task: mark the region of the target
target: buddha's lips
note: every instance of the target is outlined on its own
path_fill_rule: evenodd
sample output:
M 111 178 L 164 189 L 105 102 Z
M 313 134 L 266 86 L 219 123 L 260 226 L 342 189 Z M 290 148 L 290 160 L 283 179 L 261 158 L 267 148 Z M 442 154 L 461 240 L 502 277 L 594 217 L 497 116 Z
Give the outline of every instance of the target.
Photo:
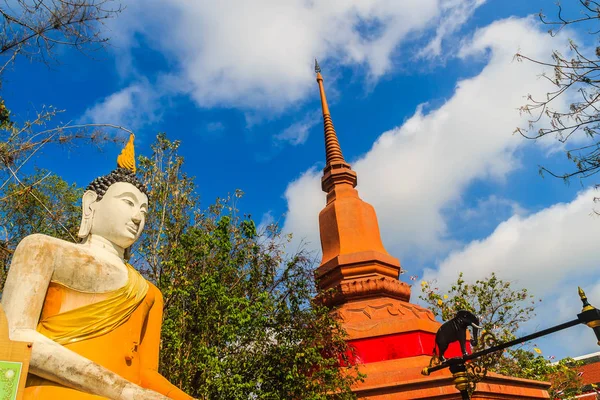
M 137 234 L 138 230 L 139 230 L 139 226 L 129 225 L 130 224 L 126 225 L 126 226 L 129 231 L 134 234 Z

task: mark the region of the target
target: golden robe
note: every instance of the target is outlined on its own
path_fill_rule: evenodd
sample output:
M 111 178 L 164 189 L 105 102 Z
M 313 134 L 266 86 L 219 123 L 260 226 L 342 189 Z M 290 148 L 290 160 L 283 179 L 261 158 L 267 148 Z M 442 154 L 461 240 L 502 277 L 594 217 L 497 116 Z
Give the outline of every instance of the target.
M 124 287 L 108 293 L 89 293 L 76 290 L 54 282 L 49 285 L 37 330 L 48 337 L 86 358 L 118 374 L 127 380 L 142 387 L 153 390 L 173 399 L 192 399 L 157 373 L 163 306 L 162 296 L 159 290 L 128 265 L 129 272 L 128 282 Z M 30 374 L 25 391 L 24 399 L 96 400 L 106 398 L 81 392 Z

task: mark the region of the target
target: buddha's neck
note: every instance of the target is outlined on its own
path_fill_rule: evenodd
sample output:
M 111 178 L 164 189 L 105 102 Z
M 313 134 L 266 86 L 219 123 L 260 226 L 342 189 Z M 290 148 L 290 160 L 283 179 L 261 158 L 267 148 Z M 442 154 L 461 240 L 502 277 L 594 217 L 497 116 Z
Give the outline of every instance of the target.
M 88 248 L 102 257 L 113 262 L 119 261 L 124 264 L 124 249 L 116 245 L 102 236 L 91 234 L 90 233 L 82 244 L 82 245 Z

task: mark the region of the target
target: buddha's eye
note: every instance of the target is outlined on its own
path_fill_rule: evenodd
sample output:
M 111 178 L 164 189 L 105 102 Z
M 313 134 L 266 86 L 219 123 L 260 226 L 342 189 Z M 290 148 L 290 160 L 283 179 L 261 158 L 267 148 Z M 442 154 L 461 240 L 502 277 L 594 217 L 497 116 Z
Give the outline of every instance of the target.
M 134 204 L 131 200 L 127 199 L 122 199 L 127 205 L 128 203 L 128 205 L 133 207 L 134 205 Z

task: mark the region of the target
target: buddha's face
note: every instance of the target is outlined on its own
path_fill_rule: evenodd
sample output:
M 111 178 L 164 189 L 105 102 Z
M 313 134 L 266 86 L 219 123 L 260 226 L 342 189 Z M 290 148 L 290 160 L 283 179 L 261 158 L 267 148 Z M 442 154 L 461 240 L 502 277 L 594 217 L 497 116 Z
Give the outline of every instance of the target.
M 139 237 L 143 229 L 148 206 L 148 197 L 133 185 L 125 182 L 117 182 L 110 186 L 100 201 L 93 203 L 94 214 L 90 233 L 101 236 L 116 245 L 122 248 L 129 248 Z

